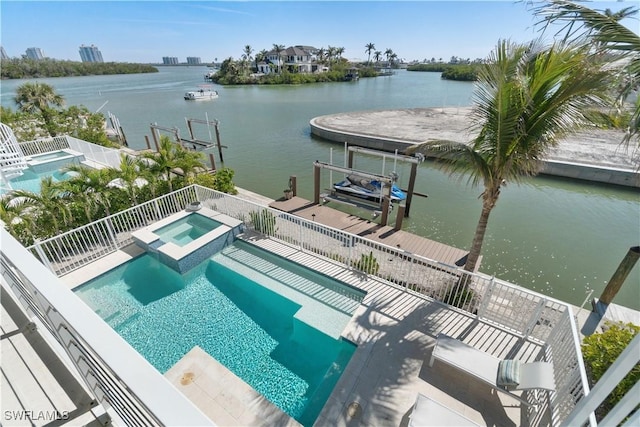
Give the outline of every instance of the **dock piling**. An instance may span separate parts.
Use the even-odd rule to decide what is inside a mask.
[[[603,304],[610,304],[640,257],[640,246],[635,246],[630,248],[606,286],[599,299],[599,302]]]

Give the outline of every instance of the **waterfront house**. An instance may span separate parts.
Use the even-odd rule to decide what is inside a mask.
[[[317,63],[315,52],[318,50],[309,46],[291,46],[279,52],[272,50],[267,53],[264,61],[257,63],[258,73],[268,74],[279,71],[277,69],[284,68],[291,72],[300,73],[309,73],[323,71],[327,70]]]

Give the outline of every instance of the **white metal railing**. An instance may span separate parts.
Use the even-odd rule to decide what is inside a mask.
[[[19,145],[23,153],[27,156],[31,156],[48,152],[61,150],[70,148],[68,140],[66,136],[56,136],[56,137],[41,139],[30,141],[20,142]]]
[[[120,151],[116,149],[105,147],[69,136],[64,135],[55,137],[17,143],[25,156],[32,156],[49,152],[70,149],[83,154],[87,160],[111,167],[117,168],[120,164]]]
[[[12,177],[22,175],[22,171],[27,168],[25,157],[19,145],[11,128],[0,122],[0,174],[2,174],[2,178],[7,180]],[[8,186],[9,190],[11,188],[9,184]]]
[[[42,265],[34,262],[30,253],[2,228],[1,232],[2,248],[0,255],[3,283],[28,312],[40,321],[68,355],[79,375],[84,381],[97,403],[113,410],[126,426],[190,425],[194,426],[215,425],[195,405],[174,387],[152,366],[70,290]]]
[[[28,248],[35,255],[58,276],[63,275],[79,268],[99,258],[114,252],[133,243],[132,232],[173,214],[185,209],[188,203],[196,200],[195,188],[191,186],[128,209],[46,240],[38,242]]]
[[[86,159],[114,168],[118,168],[121,161],[119,150],[102,146],[84,141],[73,137],[67,136],[70,149],[83,153]]]
[[[479,320],[508,331],[543,348],[539,358],[553,361],[558,392],[551,394],[550,404],[554,421],[561,422],[576,404],[589,391],[579,346],[580,340],[574,324],[571,307],[564,303],[509,283],[478,273],[472,273],[352,234],[204,187],[193,185],[42,242],[38,242],[29,248],[35,254],[58,275],[65,274],[132,243],[131,232],[183,209],[191,202],[200,201],[204,206],[243,221],[246,229],[344,264],[411,292],[449,304],[454,309],[465,310]]]

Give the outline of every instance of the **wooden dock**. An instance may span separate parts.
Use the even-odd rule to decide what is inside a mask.
[[[298,197],[287,200],[277,200],[269,204],[270,207],[325,225],[382,243],[388,246],[398,248],[423,257],[456,267],[463,267],[469,252],[464,250],[453,247],[410,233],[387,226],[382,226],[370,220],[364,219],[358,216],[342,212],[325,205],[318,205],[308,200]]]

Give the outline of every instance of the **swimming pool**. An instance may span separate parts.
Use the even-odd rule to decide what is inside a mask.
[[[46,162],[51,160],[55,160],[68,157],[73,155],[66,151],[60,150],[61,151],[56,151],[30,156],[31,161]]]
[[[22,175],[11,179],[10,182],[12,189],[29,191],[35,193],[39,193],[41,188],[41,183],[42,179],[50,176],[54,182],[59,182],[69,178],[70,176],[59,170],[42,172],[37,173],[29,168],[24,170]]]
[[[61,150],[35,155],[28,157],[27,163],[28,167],[23,171],[22,175],[9,179],[9,183],[12,189],[29,191],[35,193],[39,193],[41,188],[41,182],[43,178],[51,177],[54,182],[59,182],[68,179],[71,175],[62,171],[65,167],[71,164],[78,164],[85,160],[84,154],[70,150]]]
[[[355,345],[341,338],[340,334],[364,296],[362,292],[241,241],[237,241],[183,275],[160,263],[151,255],[145,254],[77,288],[75,292],[82,299],[155,367],[163,374],[195,346],[200,347],[273,403],[302,424],[308,426],[313,424],[354,352]]]
[[[154,232],[163,242],[173,242],[179,246],[183,246],[203,236],[210,231],[220,226],[222,224],[215,220],[196,213],[193,213],[181,219],[156,230]]]

